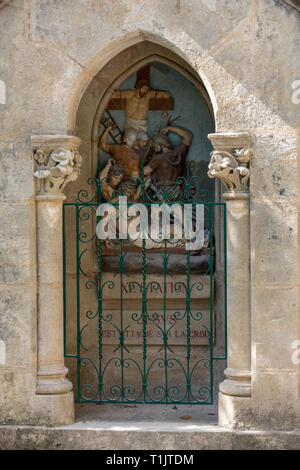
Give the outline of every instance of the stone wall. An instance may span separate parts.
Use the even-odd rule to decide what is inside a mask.
[[[37,365],[37,291],[36,210],[32,154],[30,136],[37,134],[78,134],[78,107],[89,85],[103,67],[120,52],[146,41],[167,49],[187,65],[203,83],[211,100],[217,131],[247,131],[252,137],[250,200],[251,266],[251,346],[252,396],[246,399],[234,398],[234,412],[229,423],[233,426],[290,429],[300,425],[299,390],[299,366],[291,361],[292,342],[300,337],[299,314],[297,307],[297,218],[298,210],[297,135],[299,111],[299,96],[295,89],[300,78],[299,44],[300,40],[300,14],[291,6],[278,0],[164,0],[162,9],[162,0],[122,0],[15,0],[0,10],[0,41],[2,48],[0,79],[5,83],[6,97],[0,103],[1,225],[1,277],[0,281],[1,339],[5,344],[6,353],[0,366],[0,419],[2,423],[57,423],[65,403],[59,399],[50,401],[46,395],[36,395]],[[86,156],[91,136],[78,135],[84,140],[80,151],[83,157],[83,175],[90,172],[91,158]],[[109,83],[105,78],[98,85],[105,90]]]

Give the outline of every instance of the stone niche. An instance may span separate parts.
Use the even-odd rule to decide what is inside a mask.
[[[224,297],[222,235],[222,211],[214,211],[214,264],[212,280],[209,275],[207,252],[199,252],[190,257],[190,286],[194,285],[189,301],[191,309],[188,321],[186,316],[187,296],[183,285],[187,282],[186,266],[187,262],[185,250],[178,250],[171,254],[168,261],[168,273],[164,277],[161,254],[148,251],[146,255],[145,281],[147,285],[147,323],[143,324],[142,313],[144,306],[141,292],[143,284],[142,249],[126,253],[124,265],[124,275],[120,276],[119,257],[108,249],[103,249],[101,264],[103,295],[102,307],[98,304],[97,281],[99,274],[99,265],[95,235],[96,220],[92,212],[79,223],[78,231],[85,234],[79,244],[79,254],[86,250],[81,259],[82,272],[77,282],[75,211],[71,206],[65,209],[66,287],[66,343],[68,355],[75,354],[80,349],[80,364],[73,358],[67,358],[66,362],[77,397],[77,369],[79,364],[80,372],[81,395],[86,399],[98,401],[98,370],[100,362],[105,369],[102,398],[112,400],[117,399],[122,380],[130,398],[142,401],[140,393],[143,389],[142,374],[145,367],[150,370],[147,378],[149,398],[163,401],[163,393],[160,387],[167,383],[174,400],[184,395],[186,385],[185,370],[189,361],[190,370],[194,369],[191,385],[192,394],[204,401],[212,388],[215,398],[224,367],[223,361],[219,361],[212,378],[208,359],[210,355],[208,334],[213,324],[213,338],[214,354],[221,356],[224,352]],[[189,169],[196,182],[196,192],[203,190],[213,200],[220,200],[219,185],[206,177],[212,147],[207,135],[214,130],[212,107],[205,89],[192,69],[179,57],[163,47],[146,41],[129,48],[110,61],[93,80],[80,102],[77,114],[76,133],[82,140],[81,153],[83,157],[82,171],[79,179],[66,190],[68,203],[79,199],[87,201],[93,196],[93,180],[108,161],[108,155],[98,148],[99,137],[104,131],[102,120],[114,90],[133,89],[139,70],[150,65],[150,84],[155,89],[170,89],[175,107],[167,113],[173,117],[181,116],[174,124],[193,131],[193,140],[187,158]],[[161,120],[166,126],[166,119],[161,110],[150,110],[148,119],[150,136],[154,131]],[[125,120],[124,109],[111,110],[114,119],[122,130]],[[167,376],[159,358],[170,358]],[[163,330],[167,331],[168,347],[164,347]],[[179,139],[173,134],[173,145],[177,146]],[[187,348],[187,328],[190,332],[190,342]],[[120,366],[120,356],[128,362]],[[124,332],[122,340],[120,345],[120,331]],[[103,309],[99,322],[99,308]]]

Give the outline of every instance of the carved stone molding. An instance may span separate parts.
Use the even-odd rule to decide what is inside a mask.
[[[220,390],[222,394],[227,395],[239,397],[251,397],[251,371],[247,371],[237,370],[230,368],[225,368],[224,374],[226,378],[220,385]]]
[[[240,192],[248,192],[249,188],[249,180],[250,174],[249,165],[251,154],[250,145],[251,141],[249,133],[215,133],[208,136],[214,146],[214,150],[211,154],[211,159],[208,168],[209,168],[208,175],[211,178],[219,178],[224,185],[227,192],[231,193]]]
[[[74,181],[78,178],[80,170],[82,158],[78,150],[81,140],[75,136],[61,135],[37,135],[31,137],[35,169],[33,175],[36,180],[36,191],[38,195],[53,193],[62,193],[65,187],[70,181]]]

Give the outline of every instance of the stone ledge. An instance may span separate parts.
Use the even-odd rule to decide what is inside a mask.
[[[156,423],[152,422],[150,426],[145,422],[122,426],[109,422],[104,422],[100,426],[91,421],[83,425],[77,424],[62,427],[20,426],[0,426],[0,450],[53,450],[57,449],[64,450],[132,450],[239,450],[243,449],[252,450],[256,449],[265,450],[275,449],[288,450],[300,449],[300,430],[287,432],[281,431],[233,431],[213,425],[199,426],[195,425],[171,427],[165,431],[166,423]]]

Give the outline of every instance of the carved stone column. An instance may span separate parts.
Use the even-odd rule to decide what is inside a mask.
[[[78,176],[81,163],[81,158],[78,152],[80,141],[77,137],[61,135],[40,135],[32,137],[33,156],[35,167],[34,176],[36,180],[37,239],[37,265],[38,339],[38,365],[36,394],[41,395],[54,395],[57,404],[57,395],[70,394],[69,402],[70,410],[66,412],[67,401],[65,397],[59,408],[63,408],[66,416],[62,421],[66,423],[72,421],[73,409],[73,393],[69,393],[72,389],[72,384],[66,377],[67,370],[64,365],[63,344],[63,311],[62,260],[62,204],[65,197],[63,190],[68,182],[75,180]]]
[[[227,190],[223,195],[226,202],[227,226],[227,264],[228,320],[228,366],[225,372],[226,380],[220,384],[220,407],[224,407],[220,414],[221,424],[233,425],[235,418],[229,414],[234,413],[234,407],[232,403],[222,401],[222,395],[234,397],[251,397],[251,331],[250,308],[250,222],[249,199],[249,164],[251,152],[250,147],[250,135],[246,133],[216,133],[208,136],[212,143],[214,148],[209,166],[208,176],[212,178],[219,178]]]

